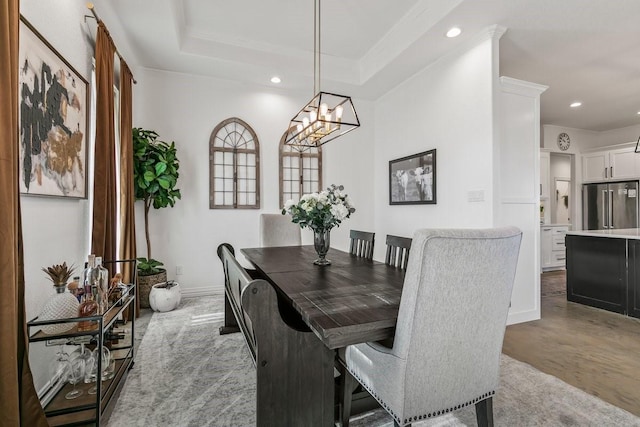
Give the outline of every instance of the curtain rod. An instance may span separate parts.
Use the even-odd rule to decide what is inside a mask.
[[[96,12],[95,11],[93,3],[88,2],[90,3],[87,3],[87,7],[91,12],[93,14],[93,18],[97,21],[103,22],[98,16]],[[115,51],[115,52],[118,56],[127,66],[128,68],[128,64],[124,58],[120,53],[114,43]],[[137,84],[137,81],[133,77],[132,75],[132,80],[133,84]],[[91,16],[85,15],[85,17],[87,17],[91,18]]]

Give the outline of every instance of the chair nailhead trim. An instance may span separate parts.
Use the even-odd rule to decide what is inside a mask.
[[[421,420],[439,416],[451,412],[458,410],[462,408],[479,402],[495,395],[495,391],[492,391],[485,393],[478,397],[470,401],[445,409],[422,415],[413,416],[405,419],[402,423],[400,419],[388,406],[368,385],[363,383],[362,379],[347,367],[350,374],[357,379],[360,384],[369,392],[392,417],[398,424],[404,425]]]

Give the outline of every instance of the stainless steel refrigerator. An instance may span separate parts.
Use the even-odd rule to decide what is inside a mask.
[[[638,181],[625,181],[627,182],[583,184],[583,230],[617,229],[638,228]]]

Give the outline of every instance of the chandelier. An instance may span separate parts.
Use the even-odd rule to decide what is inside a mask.
[[[360,124],[351,97],[320,91],[320,22],[321,18],[320,7],[320,0],[314,0],[314,97],[291,119],[285,140],[285,144],[312,147],[318,147],[357,128]]]

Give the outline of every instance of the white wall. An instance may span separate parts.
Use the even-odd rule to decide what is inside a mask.
[[[553,125],[543,125],[542,146],[540,147],[548,149],[552,152],[561,152],[557,144],[557,138],[560,133],[567,133],[570,137],[570,148],[563,153],[574,154],[579,154],[579,153],[592,148],[598,147],[600,143],[600,132],[565,127]]]
[[[640,125],[636,125],[622,128],[599,132],[553,125],[543,125],[543,139],[541,147],[546,148],[554,152],[562,152],[558,149],[557,142],[557,137],[560,133],[564,132],[569,134],[571,141],[571,147],[563,153],[578,154],[587,151],[621,144],[632,143],[636,143],[640,134]]]
[[[627,143],[630,142],[636,142],[640,136],[640,124],[637,125],[601,132],[599,136],[599,140],[600,146],[607,146]]]
[[[387,234],[411,236],[417,228],[480,228],[498,225],[515,225],[525,231],[510,313],[510,323],[539,318],[539,271],[536,267],[538,256],[538,192],[537,188],[539,137],[539,115],[534,114],[534,107],[539,108],[539,92],[545,88],[532,85],[528,90],[535,93],[526,101],[525,110],[520,109],[527,121],[524,125],[525,138],[519,138],[528,150],[510,150],[511,140],[500,146],[500,133],[505,121],[523,122],[522,118],[502,115],[502,97],[498,83],[498,60],[497,41],[502,33],[493,27],[478,37],[475,44],[450,54],[392,90],[377,101],[375,107],[376,126],[375,131],[375,230],[381,242]],[[388,200],[388,162],[393,159],[435,148],[437,152],[437,205],[390,206]],[[469,197],[471,192],[481,192],[483,200],[472,202]],[[380,260],[384,254],[384,244],[377,244],[375,253]],[[526,163],[511,164],[509,154]],[[520,196],[522,186],[526,195]]]
[[[291,118],[310,98],[312,94],[291,94],[270,86],[253,86],[206,77],[146,69],[139,72],[135,95],[135,126],[156,130],[163,140],[176,142],[180,164],[180,175],[178,183],[182,196],[175,207],[150,211],[150,223],[153,257],[164,262],[169,276],[180,282],[186,295],[222,291],[223,272],[216,254],[216,247],[223,242],[231,243],[236,249],[259,246],[259,214],[279,212],[278,144]],[[256,133],[260,144],[261,167],[261,209],[209,210],[209,138],[215,126],[229,117],[239,117],[250,125]],[[373,226],[372,171],[369,166],[373,160],[373,106],[369,102],[354,100],[362,124],[360,128],[323,146],[324,185],[343,184],[356,205],[357,212],[339,228],[332,231],[332,247],[346,249],[348,244],[348,229],[353,228],[369,229]],[[139,256],[145,256],[142,206],[138,206],[137,240]],[[177,265],[183,266],[184,275],[175,275]],[[310,243],[310,232],[304,232],[305,241]]]
[[[487,36],[465,51],[450,54],[392,90],[377,101],[375,107],[375,154],[374,158],[375,230],[378,237],[375,252],[376,259],[384,259],[384,235],[391,234],[411,237],[416,229],[446,227],[488,227],[492,226],[493,168],[492,84],[495,78],[492,66],[492,40]],[[432,149],[436,149],[437,205],[389,205],[388,194],[389,179],[388,161]],[[484,202],[468,202],[468,191],[484,191]]]

